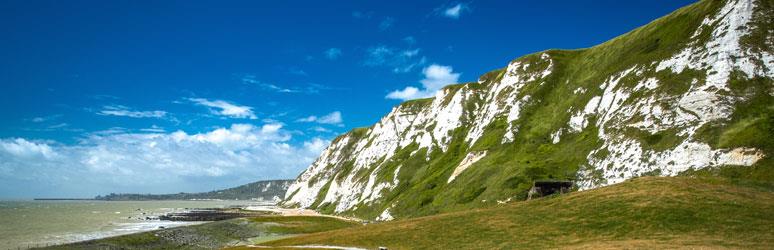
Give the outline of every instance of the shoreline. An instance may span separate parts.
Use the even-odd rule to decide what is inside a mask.
[[[248,205],[242,206],[231,206],[223,208],[184,208],[184,210],[177,212],[176,211],[154,214],[148,214],[145,218],[137,217],[128,217],[128,219],[134,219],[136,222],[110,223],[119,227],[106,231],[100,231],[84,233],[76,233],[71,235],[96,235],[96,237],[87,237],[83,239],[69,242],[50,244],[47,246],[54,246],[74,244],[91,241],[130,235],[183,227],[201,225],[230,219],[254,217],[264,215],[272,215],[270,214],[262,214],[260,210],[247,210]],[[240,213],[241,210],[249,211],[248,213]],[[206,201],[222,201],[220,200],[203,200]],[[178,200],[181,201],[195,201],[193,200]],[[147,202],[145,201],[131,201],[134,202]],[[259,212],[251,214],[250,212]]]
[[[174,248],[182,246],[188,246],[194,249],[212,249],[226,247],[249,246],[275,240],[321,231],[330,230],[347,226],[357,226],[362,225],[361,220],[320,214],[311,210],[282,208],[265,206],[245,206],[241,211],[251,215],[249,216],[210,221],[200,221],[195,225],[184,225],[172,228],[166,228],[74,242],[46,247],[45,249],[80,249],[143,248]]]
[[[198,225],[208,222],[200,220],[164,220],[157,217],[169,214],[185,212],[202,209],[232,209],[236,207],[271,205],[263,202],[226,200],[222,201],[163,200],[159,201],[128,201],[108,202],[100,200],[6,200],[0,201],[0,225],[0,249],[24,249],[35,247],[60,245],[140,233],[156,230]]]
[[[112,238],[130,237],[140,237],[149,233],[154,236],[167,235],[171,232],[175,231],[182,232],[195,230],[197,228],[217,227],[218,223],[234,223],[235,221],[248,220],[264,217],[309,217],[330,218],[356,224],[361,224],[368,221],[355,218],[322,214],[316,211],[307,209],[296,209],[279,207],[273,204],[252,204],[236,208],[234,207],[218,209],[206,208],[208,209],[193,209],[182,212],[174,213],[169,213],[159,216],[159,218],[169,218],[177,216],[186,217],[180,220],[170,220],[158,219],[149,221],[152,225],[143,229],[133,230],[128,230],[122,233],[116,234],[102,235],[99,237],[46,246],[55,248],[72,246],[74,247],[80,244],[98,244],[102,241],[108,241]],[[290,235],[267,235],[260,238],[269,237],[265,239],[276,237],[293,237]],[[223,217],[222,214],[234,214],[234,217]],[[256,242],[242,242],[247,244]]]

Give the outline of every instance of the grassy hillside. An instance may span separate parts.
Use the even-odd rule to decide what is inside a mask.
[[[293,197],[315,197],[306,207],[326,213],[373,219],[386,212],[395,218],[406,218],[495,206],[498,200],[524,200],[535,179],[565,179],[587,184],[586,188],[600,186],[639,176],[686,174],[738,177],[759,181],[774,181],[774,141],[772,125],[774,120],[774,77],[749,76],[734,67],[727,83],[729,90],[708,89],[713,94],[696,100],[718,100],[705,106],[729,106],[727,117],[717,119],[691,118],[679,123],[677,117],[703,117],[687,108],[696,89],[708,84],[710,78],[718,72],[711,68],[659,69],[658,65],[684,50],[724,40],[717,38],[731,31],[750,30],[740,38],[744,50],[774,52],[771,15],[774,7],[771,0],[755,0],[755,13],[746,27],[733,27],[713,35],[713,31],[725,28],[718,22],[702,25],[705,18],[729,16],[720,12],[726,4],[739,2],[706,0],[690,5],[595,47],[573,50],[549,50],[516,58],[508,67],[481,75],[479,82],[453,85],[444,88],[442,106],[451,103],[456,93],[465,93],[457,105],[463,108],[459,126],[443,134],[431,133],[442,122],[437,119],[414,124],[402,130],[377,129],[382,125],[393,127],[404,119],[413,119],[412,115],[433,113],[434,99],[422,99],[405,102],[396,108],[398,116],[387,116],[376,125],[351,131],[333,142],[346,141],[338,148],[329,148],[331,154],[344,156],[321,162],[309,178],[299,178],[299,184],[310,188],[304,192],[291,192],[287,204],[294,207]],[[722,162],[701,164],[683,159],[709,159],[713,154],[699,155],[680,147],[703,143],[713,150],[754,149],[764,157],[746,167]],[[357,145],[385,147],[404,140],[413,140],[370,163],[358,165]],[[611,105],[582,117],[589,124],[576,132],[570,124],[573,117],[601,97],[609,98]],[[505,107],[521,101],[517,119],[508,122],[509,108],[504,108],[490,120],[483,118],[487,105]],[[449,177],[468,154],[487,152],[449,183]],[[540,75],[548,68],[551,74],[506,85],[501,84],[510,75],[529,76]],[[384,183],[391,188],[358,197],[347,190],[368,190]],[[484,125],[481,137],[471,143],[467,138],[478,125]],[[418,138],[426,134],[432,134],[433,146],[421,147]],[[659,124],[659,129],[649,130],[639,124],[646,120]],[[658,82],[654,88],[636,87],[648,80]],[[448,142],[438,143],[439,137],[447,135]],[[611,85],[611,79],[616,79],[616,87],[604,88]],[[511,67],[516,62],[530,67]],[[385,135],[396,134],[395,139]],[[696,53],[708,52],[706,48]],[[337,208],[346,203],[345,209]]]
[[[771,249],[774,245],[774,188],[771,183],[744,182],[744,184],[727,179],[678,177],[642,177],[619,184],[592,190],[522,202],[516,202],[493,208],[443,214],[395,221],[301,236],[264,243],[273,246],[312,245],[329,245],[373,248],[386,245],[389,249],[463,249],[562,248],[662,248],[682,247],[689,248],[719,247]]]

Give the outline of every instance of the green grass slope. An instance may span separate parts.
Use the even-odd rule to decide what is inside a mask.
[[[516,202],[493,208],[443,214],[349,228],[269,242],[265,245],[281,247],[311,245],[328,245],[373,248],[384,245],[390,249],[482,249],[593,248],[748,248],[771,249],[774,245],[774,187],[769,183],[740,184],[729,179],[676,177],[642,177],[619,184],[592,190],[522,202]]]

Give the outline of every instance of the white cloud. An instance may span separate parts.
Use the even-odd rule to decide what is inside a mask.
[[[314,138],[310,141],[304,142],[304,147],[308,150],[306,151],[317,152],[321,152],[328,146],[329,142],[330,141],[326,141],[319,138]]]
[[[450,7],[445,8],[444,7],[442,12],[443,16],[454,19],[458,19],[463,12],[469,10],[468,6],[465,4],[459,3]]]
[[[304,117],[306,118],[301,118],[296,121],[300,122],[314,122],[318,120],[318,117],[313,115],[312,116]]]
[[[318,123],[327,124],[339,124],[343,122],[341,112],[337,111],[335,111],[331,113],[319,118],[317,121]]]
[[[423,87],[423,90],[416,87],[409,86],[401,90],[396,90],[391,92],[386,95],[386,98],[391,99],[407,100],[430,97],[434,95],[436,91],[447,85],[458,83],[459,77],[462,74],[453,72],[453,68],[450,66],[446,66],[435,64],[433,64],[423,69],[424,79],[419,80]]]
[[[425,88],[429,90],[437,90],[447,85],[457,83],[460,75],[460,73],[454,73],[452,66],[446,66],[435,64],[433,64],[423,69],[423,73],[426,77],[420,81]]]
[[[278,123],[273,123],[269,124],[265,124],[261,129],[261,133],[265,134],[269,134],[276,133],[283,127],[283,125]]]
[[[410,58],[418,55],[420,51],[420,49],[415,49],[411,50],[405,50],[401,52],[403,56]]]
[[[161,118],[167,115],[167,112],[158,110],[154,111],[140,111],[132,110],[126,106],[118,105],[110,105],[108,106],[103,106],[103,110],[97,112],[98,115],[111,116],[120,116],[136,118]]]
[[[224,116],[235,118],[242,118],[257,119],[256,115],[252,111],[253,108],[248,106],[241,106],[222,100],[210,100],[202,98],[189,98],[189,100],[199,105],[205,106],[211,108],[212,113]]]
[[[22,138],[18,138],[14,139],[9,139],[0,141],[0,149],[8,153],[17,157],[26,158],[34,158],[40,156],[46,159],[53,158],[56,154],[52,148],[48,145],[44,143],[38,143],[29,141]]]
[[[332,132],[331,130],[320,126],[316,126],[309,129],[316,132],[324,133],[328,133]]]
[[[158,133],[167,132],[164,129],[156,125],[153,125],[149,128],[144,128],[139,130],[143,132],[149,132]]]
[[[341,124],[343,121],[343,119],[340,111],[335,111],[321,117],[314,116],[314,115],[303,118],[296,120],[299,122],[314,122],[322,124]]]
[[[292,132],[285,130],[281,124],[272,123],[259,126],[248,124],[234,124],[229,127],[215,129],[207,132],[190,134],[185,131],[144,133],[121,132],[106,134],[90,134],[74,145],[67,145],[50,142],[36,142],[21,138],[0,139],[0,180],[4,183],[23,183],[41,188],[38,193],[18,192],[19,186],[0,184],[0,197],[18,196],[22,197],[43,196],[65,192],[60,196],[74,196],[87,197],[112,192],[151,192],[156,193],[189,191],[203,191],[217,187],[228,187],[263,179],[280,178],[293,178],[313,161],[329,141],[316,138],[296,143],[291,142]]]
[[[409,86],[402,90],[396,90],[392,92],[389,93],[386,97],[386,98],[391,99],[395,99],[406,100],[422,98],[424,97],[425,93],[419,90],[418,88]]]
[[[342,53],[341,49],[337,48],[330,48],[324,51],[324,56],[330,60],[335,60],[341,56],[342,54]]]

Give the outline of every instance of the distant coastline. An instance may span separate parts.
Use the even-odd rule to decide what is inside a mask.
[[[105,195],[99,195],[90,200],[115,201],[141,201],[164,200],[244,200],[271,201],[283,197],[288,187],[294,180],[267,180],[265,181],[259,181],[232,188],[199,193],[154,194],[121,193],[119,194],[113,193]]]
[[[97,200],[93,198],[33,198],[33,200],[38,201],[66,201],[70,200],[74,201],[93,200]]]

